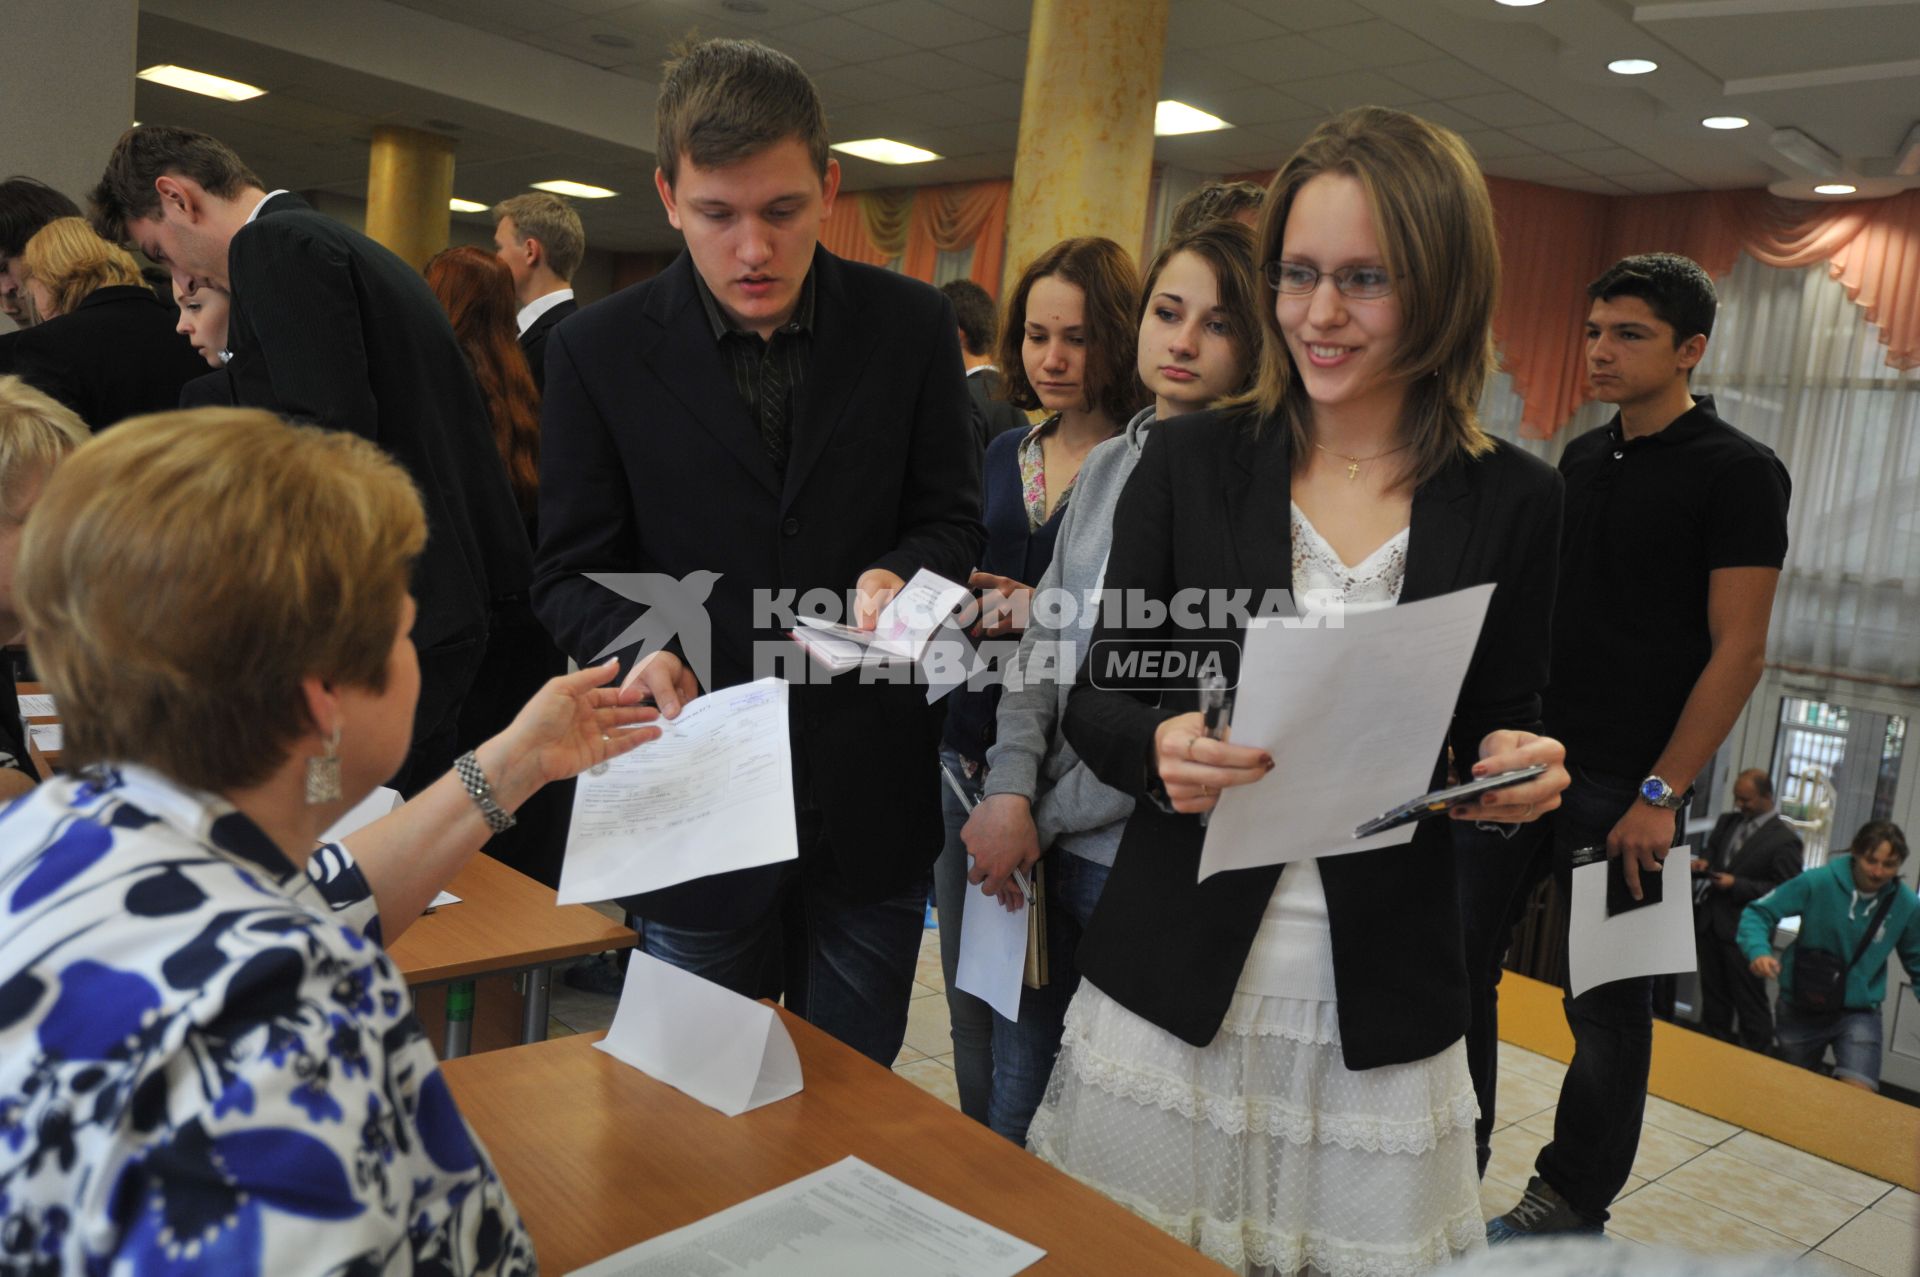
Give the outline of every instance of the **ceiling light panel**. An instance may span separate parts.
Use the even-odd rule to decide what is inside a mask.
[[[172,64],[161,64],[138,71],[137,78],[150,82],[227,101],[244,101],[264,95],[266,90],[250,84]]]
[[[903,165],[927,162],[944,158],[935,152],[888,138],[868,138],[830,144],[831,149],[874,162],[892,165]]]
[[[531,183],[532,188],[570,197],[585,199],[601,199],[615,196],[619,193],[604,187],[562,179],[554,179]]]
[[[1222,130],[1235,127],[1225,120],[1187,104],[1173,100],[1161,100],[1156,107],[1154,132],[1156,136],[1173,136]]]

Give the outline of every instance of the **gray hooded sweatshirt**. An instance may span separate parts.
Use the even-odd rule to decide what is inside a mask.
[[[1077,666],[1086,654],[1108,557],[1116,503],[1139,457],[1155,413],[1151,405],[1137,413],[1121,434],[1091,449],[1080,468],[1057,539],[1051,564],[1035,588],[1035,606],[997,710],[996,742],[988,751],[984,797],[1008,792],[1029,798],[1041,849],[1053,847],[1110,867],[1135,799],[1098,781],[1063,737],[1060,729]],[[1068,624],[1053,627],[1040,620],[1048,592],[1061,592],[1073,602]]]

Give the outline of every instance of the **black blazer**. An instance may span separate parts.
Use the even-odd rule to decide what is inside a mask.
[[[356,433],[379,445],[411,474],[425,505],[430,535],[412,576],[418,611],[412,639],[423,650],[485,638],[490,601],[526,592],[531,574],[531,552],[493,436],[489,414],[444,312],[420,275],[387,249],[333,219],[315,212],[295,195],[280,194],[267,201],[258,218],[235,234],[228,253],[232,298],[229,331],[234,402]]]
[[[1733,833],[1747,819],[1737,811],[1722,814],[1708,838],[1703,858],[1709,862],[1709,872],[1727,872],[1735,877],[1732,889],[1707,886],[1696,910],[1696,929],[1699,934],[1730,943],[1735,939],[1740,916],[1746,906],[1803,871],[1804,847],[1799,834],[1777,815],[1750,836],[1737,852],[1729,856],[1728,849]]]
[[[174,331],[179,312],[160,301],[145,286],[110,286],[96,289],[71,312],[17,333],[11,345],[12,370],[21,378],[72,408],[89,427],[97,431],[131,416],[175,409],[185,383],[206,371],[206,365],[184,336]]]
[[[1004,379],[996,369],[984,369],[966,375],[966,381],[971,403],[971,421],[978,444],[983,454],[988,444],[1000,434],[1013,430],[1026,430],[1031,425],[1025,412],[999,396]]]
[[[552,331],[543,411],[536,611],[565,652],[585,663],[641,616],[643,608],[581,575],[586,572],[718,573],[705,604],[711,638],[711,686],[725,688],[773,671],[766,654],[797,652],[770,609],[754,607],[754,593],[823,590],[845,599],[862,571],[881,566],[909,579],[921,566],[963,581],[980,548],[980,458],[965,424],[967,401],[951,307],[932,287],[817,250],[814,259],[815,316],[811,365],[794,406],[791,457],[782,481],[721,359],[686,253],[659,275],[587,307]],[[861,685],[850,675],[833,684],[794,685],[789,696],[797,801],[817,814],[831,859],[801,869],[837,871],[842,888],[858,901],[895,894],[925,872],[943,841],[935,766],[939,721],[920,687]],[[741,926],[764,913],[783,876],[778,866],[713,876],[634,899],[635,911],[669,925]],[[625,666],[641,646],[636,640],[619,651]]]
[[[187,382],[181,389],[179,407],[185,409],[204,407],[227,407],[235,405],[234,392],[231,376],[225,367],[208,372]]]
[[[569,298],[558,303],[540,315],[518,338],[519,344],[528,361],[536,387],[544,392],[547,339],[552,329],[579,309],[576,299]]]
[[[1435,780],[1445,773],[1447,745],[1463,761],[1477,758],[1481,738],[1498,727],[1539,731],[1562,506],[1562,480],[1551,467],[1502,443],[1481,459],[1454,461],[1415,492],[1402,601],[1414,601],[1489,581],[1498,584],[1445,741],[1436,741]],[[1117,507],[1104,590],[1133,592],[1165,603],[1176,590],[1291,589],[1290,439],[1283,421],[1267,420],[1254,435],[1249,414],[1211,411],[1154,429]],[[1078,953],[1082,974],[1122,1005],[1197,1047],[1211,1042],[1220,1025],[1282,866],[1220,873],[1196,884],[1203,833],[1197,817],[1169,814],[1142,800],[1127,824],[1113,869]],[[1329,913],[1344,1061],[1354,1070],[1431,1057],[1466,1032],[1469,1012],[1450,823],[1441,817],[1421,822],[1410,845],[1319,859]],[[1192,691],[1153,696],[1098,689],[1082,676],[1071,695],[1063,724],[1067,738],[1101,781],[1137,796],[1147,793],[1155,727],[1168,717],[1198,708]],[[1169,639],[1173,630],[1131,631],[1102,613],[1090,651],[1103,639]],[[1242,626],[1196,636],[1240,641]]]

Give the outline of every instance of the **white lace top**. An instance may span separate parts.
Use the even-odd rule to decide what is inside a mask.
[[[1237,987],[1240,992],[1324,1002],[1335,1001],[1333,962],[1325,896],[1316,860],[1307,860],[1287,866],[1271,896]],[[1393,606],[1398,600],[1405,574],[1409,530],[1403,528],[1358,564],[1349,568],[1295,504],[1291,506],[1292,582],[1296,597],[1309,590],[1332,592],[1350,609]]]

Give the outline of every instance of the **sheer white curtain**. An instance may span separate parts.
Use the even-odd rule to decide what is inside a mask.
[[[1822,265],[1792,272],[1768,268],[1743,255],[1721,289],[1722,305],[1706,358],[1695,374],[1695,386],[1714,394],[1721,416],[1774,449],[1791,475],[1790,546],[1773,620],[1769,657],[1776,662],[1831,672],[1908,680],[1920,678],[1920,372],[1888,369],[1878,333]]]
[[[1920,678],[1920,369],[1902,374],[1887,367],[1877,331],[1821,266],[1792,271],[1769,268],[1743,255],[1730,275],[1719,283],[1720,309],[1706,358],[1694,374],[1695,391],[1713,394],[1720,416],[1775,450],[1791,475],[1790,546],[1771,626],[1769,660],[1836,674],[1907,680]],[[1555,463],[1568,441],[1610,419],[1612,408],[1590,402],[1550,441],[1519,439],[1520,403],[1504,373],[1491,384],[1480,408],[1489,431]]]

